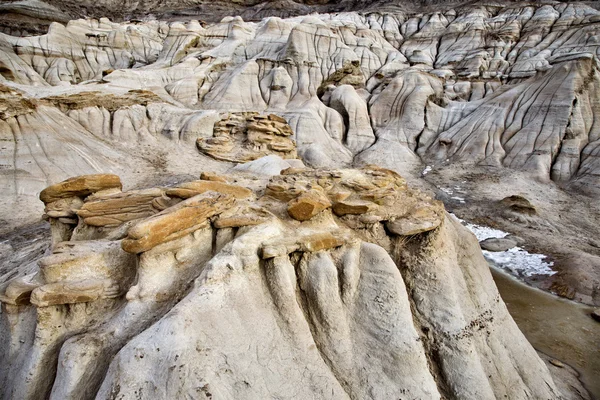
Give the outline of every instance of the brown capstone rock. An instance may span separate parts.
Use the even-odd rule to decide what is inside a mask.
[[[240,186],[223,183],[218,181],[200,180],[198,181],[186,182],[175,188],[170,188],[165,191],[167,195],[185,199],[210,191],[233,196],[237,199],[245,199],[251,197],[253,193],[251,190]]]
[[[122,184],[120,179],[117,175],[109,174],[95,174],[93,175],[85,175],[71,178],[59,183],[49,186],[40,193],[40,200],[47,204],[62,199],[76,196],[79,197],[84,197],[101,190],[115,188],[122,189]]]
[[[162,210],[154,207],[154,199],[160,199],[163,195],[163,191],[159,189],[149,189],[149,190],[121,193],[92,201],[86,202],[77,212],[87,225],[96,226],[117,226],[125,222],[150,216]]]
[[[289,215],[293,218],[299,221],[307,221],[322,211],[328,208],[332,205],[330,200],[320,191],[313,189],[303,193],[295,199],[291,200],[288,204],[287,209]]]
[[[369,201],[355,200],[345,200],[336,202],[333,206],[333,210],[335,214],[339,216],[349,215],[355,215],[364,214],[370,211],[377,205]]]
[[[125,251],[132,253],[140,253],[151,249],[159,244],[180,238],[200,228],[208,223],[208,219],[220,213],[231,206],[235,201],[233,196],[226,194],[214,192],[207,192],[190,198],[172,207],[137,224],[129,229],[127,238],[123,240],[122,246]]]

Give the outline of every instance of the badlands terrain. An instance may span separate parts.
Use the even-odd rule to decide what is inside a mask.
[[[253,398],[450,399],[589,399],[590,395],[573,374],[555,371],[558,361],[536,353],[515,324],[497,290],[487,262],[491,260],[525,282],[588,306],[600,306],[600,104],[600,13],[593,2],[305,2],[201,1],[93,2],[26,0],[0,3],[0,205],[0,395],[7,399]],[[588,376],[583,382],[597,395],[599,382]],[[598,342],[584,351],[598,354]]]

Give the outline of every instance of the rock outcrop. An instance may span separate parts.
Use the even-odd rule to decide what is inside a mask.
[[[561,248],[564,267],[544,284],[572,298],[599,305],[600,250],[594,240],[600,221],[596,198],[600,194],[599,65],[600,12],[584,3],[459,3],[425,1],[425,9],[409,3],[351,1],[197,2],[99,0],[93,8],[84,2],[24,0],[0,5],[0,135],[0,235],[43,217],[50,225],[50,243],[19,247],[0,236],[0,296],[0,391],[5,398],[296,398],[561,399],[546,367],[515,326],[497,292],[476,239],[444,211],[443,203],[408,187],[405,179],[433,191],[454,210],[524,237],[532,246]],[[204,11],[222,7],[212,15],[241,11],[209,23],[201,21]],[[164,20],[134,18],[142,6]],[[74,19],[84,11],[99,18]]]
[[[537,178],[596,195],[599,191],[597,160],[597,102],[599,81],[596,39],[600,30],[600,13],[587,5],[558,3],[553,5],[475,6],[414,16],[405,13],[327,14],[291,19],[270,18],[251,24],[238,17],[229,17],[209,26],[195,21],[166,23],[158,21],[115,23],[107,19],[71,21],[65,25],[53,23],[46,35],[25,37],[0,36],[0,65],[6,109],[0,122],[3,145],[0,161],[11,172],[2,176],[2,185],[21,203],[44,187],[68,176],[52,161],[60,157],[82,173],[114,172],[129,179],[159,169],[181,174],[183,161],[205,162],[202,153],[218,160],[241,162],[272,154],[285,158],[299,157],[314,167],[338,167],[376,163],[405,173],[425,164],[440,166],[453,163],[509,168],[524,171]],[[62,146],[67,141],[77,147]]]
[[[2,329],[0,381],[4,398],[50,399],[210,397],[260,398],[279,396],[334,398],[520,399],[561,398],[545,365],[517,328],[499,296],[475,237],[445,211],[442,204],[411,188],[393,171],[372,166],[359,170],[289,169],[274,177],[205,174],[202,180],[169,187],[102,194],[100,190],[120,189],[120,181],[110,176],[78,177],[45,189],[43,199],[58,201],[76,195],[82,201],[74,207],[77,225],[68,238],[59,236],[51,254],[40,259],[38,272],[8,281],[1,290]],[[202,181],[212,186],[193,195],[181,195],[182,188],[197,188]]]
[[[273,114],[265,115],[259,115],[255,113],[230,114],[215,123],[212,137],[207,138],[201,137],[197,139],[197,146],[200,151],[218,160],[245,163],[272,154],[285,159],[289,158],[293,159],[297,157],[295,142],[290,138],[294,133],[284,118]]]

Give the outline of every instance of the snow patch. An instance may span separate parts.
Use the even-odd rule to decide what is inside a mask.
[[[519,247],[514,248],[501,252],[491,252],[486,250],[482,250],[483,255],[497,266],[506,270],[517,277],[530,277],[534,275],[553,275],[557,272],[551,269],[553,262],[545,262],[546,256],[542,254],[531,253]],[[452,214],[451,215],[460,222],[472,232],[473,232],[479,241],[491,238],[505,238],[509,233],[494,228],[473,224],[465,221]]]
[[[427,165],[425,169],[422,171],[422,175],[426,175],[430,172],[431,172],[433,168],[432,167],[432,166]]]
[[[491,252],[486,250],[482,250],[484,256],[498,266],[519,277],[530,277],[534,275],[546,275],[550,276],[557,273],[550,268],[554,264],[543,260],[547,257],[542,254],[532,254],[523,249],[518,247],[513,248],[502,252]]]

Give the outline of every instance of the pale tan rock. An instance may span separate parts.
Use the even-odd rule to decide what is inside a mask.
[[[209,192],[194,196],[168,209],[137,224],[129,229],[127,238],[123,240],[122,245],[124,250],[131,253],[140,253],[148,250],[160,244],[180,238],[207,224],[207,219],[220,213],[233,204],[234,199],[231,195]]]
[[[152,189],[152,190],[128,192],[102,197],[97,197],[92,201],[88,201],[77,211],[77,215],[84,220],[85,223],[92,226],[117,226],[129,221],[147,217],[157,213],[161,208],[154,208],[155,200],[161,199],[163,195],[163,191],[159,189]]]
[[[45,307],[53,305],[65,304],[84,303],[94,301],[103,298],[113,298],[119,296],[119,287],[117,283],[109,279],[101,280],[87,279],[82,281],[59,282],[47,284],[36,288],[31,294],[30,302],[38,307]]]
[[[71,197],[69,198],[65,198],[46,204],[45,209],[45,213],[51,218],[62,218],[73,217],[77,215],[76,212],[80,209],[84,202],[78,197]]]
[[[386,228],[394,234],[401,236],[408,236],[430,231],[437,228],[441,223],[443,219],[443,208],[438,205],[437,209],[432,206],[421,207],[414,209],[406,215],[396,218],[386,223]]]
[[[107,279],[111,280],[121,286],[121,291],[125,289],[135,275],[133,264],[134,257],[124,252],[119,241],[93,240],[95,241],[75,241],[63,242],[55,246],[51,255],[41,258],[38,262],[42,279],[45,284],[68,282],[79,282],[87,280],[101,281]]]
[[[42,284],[38,274],[34,274],[11,280],[6,286],[3,293],[0,292],[0,300],[2,303],[14,305],[16,306],[29,304],[32,291]]]
[[[238,199],[245,199],[250,197],[254,194],[251,190],[240,186],[214,181],[203,180],[199,181],[186,182],[174,188],[170,188],[166,190],[166,194],[173,197],[177,197],[185,199],[207,192],[212,191],[226,195],[231,195]]]

